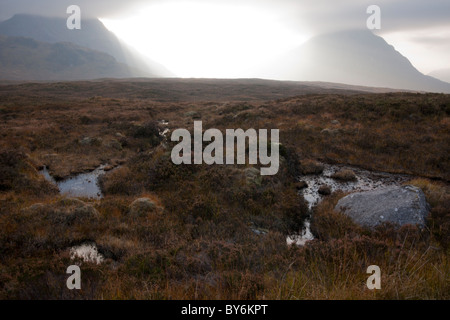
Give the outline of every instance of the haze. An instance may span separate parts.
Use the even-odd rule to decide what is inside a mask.
[[[366,8],[375,2],[370,1],[348,0],[337,2],[329,0],[308,1],[304,0],[219,0],[213,1],[202,0],[184,1],[180,0],[126,1],[92,1],[80,0],[75,3],[82,8],[83,17],[97,17],[123,41],[153,60],[163,64],[177,76],[186,77],[249,77],[248,70],[281,56],[316,35],[346,29],[358,29],[365,28],[367,16]],[[408,59],[420,71],[425,74],[435,70],[450,68],[448,57],[450,53],[450,2],[446,0],[436,0],[432,2],[413,0],[386,1],[381,0],[376,3],[382,9],[382,29],[376,32]],[[75,2],[66,0],[59,1],[1,0],[0,20],[5,20],[17,13],[26,13],[67,17],[65,9]]]

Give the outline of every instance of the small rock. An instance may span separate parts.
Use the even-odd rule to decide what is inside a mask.
[[[337,120],[333,120],[332,119],[331,124],[336,125],[340,125],[340,122]]]
[[[247,184],[250,185],[255,185],[260,186],[262,182],[262,178],[260,172],[260,170],[254,167],[252,167],[244,169],[244,172],[247,180]]]
[[[92,143],[92,138],[88,137],[86,137],[84,138],[80,140],[79,139],[79,144],[84,145],[91,145]]]
[[[331,135],[332,136],[338,134],[340,132],[339,129],[334,129],[326,128],[321,131],[321,134]]]
[[[201,116],[199,112],[195,111],[188,111],[190,112],[186,112],[185,115],[185,116],[190,117],[193,119],[201,119]]]
[[[103,140],[103,139],[99,137],[95,138],[87,137],[85,137],[77,142],[80,142],[78,143],[85,146],[90,145],[97,145],[97,146],[101,144]]]

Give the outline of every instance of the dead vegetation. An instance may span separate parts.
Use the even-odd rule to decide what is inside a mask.
[[[449,95],[404,93],[386,94],[314,94],[279,100],[215,101],[211,91],[205,100],[192,101],[185,89],[171,100],[168,91],[149,90],[142,84],[123,84],[112,81],[95,83],[95,90],[85,83],[28,84],[0,87],[0,149],[0,298],[45,299],[422,299],[448,299],[450,291],[448,279],[450,219],[448,155],[450,99]],[[369,169],[412,174],[422,177],[409,182],[422,188],[432,209],[425,229],[384,225],[372,230],[359,227],[348,218],[332,210],[343,193],[332,193],[313,212],[311,226],[316,238],[304,247],[286,246],[286,235],[299,231],[309,213],[302,198],[297,192],[300,187],[296,179],[299,174],[316,173],[323,170],[316,160],[356,165]],[[281,167],[278,175],[255,178],[252,173],[259,166],[237,165],[218,166],[196,165],[175,166],[170,159],[171,143],[163,141],[159,133],[162,129],[192,128],[194,118],[203,120],[203,128],[279,128],[281,136]],[[96,200],[63,198],[36,171],[44,164],[52,175],[61,178],[107,163],[119,167],[103,176],[99,182],[106,197]],[[105,260],[102,264],[83,263],[82,291],[67,291],[65,270],[70,264],[69,247],[87,242],[96,243]],[[382,272],[382,290],[373,292],[365,286],[367,266],[380,265]],[[144,204],[133,212],[133,203],[140,198]]]

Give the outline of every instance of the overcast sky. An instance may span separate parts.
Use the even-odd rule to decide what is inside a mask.
[[[18,13],[23,13],[67,17],[66,8],[70,5],[75,4],[81,7],[83,17],[98,17],[117,20],[130,18],[142,11],[142,8],[159,3],[182,3],[193,2],[205,4],[225,4],[229,6],[234,4],[237,12],[244,7],[252,9],[244,11],[249,14],[253,11],[265,10],[276,16],[289,29],[300,34],[311,36],[321,33],[353,28],[365,28],[367,16],[366,9],[369,5],[376,4],[381,8],[381,30],[376,33],[382,36],[399,51],[409,59],[422,73],[428,73],[435,69],[450,68],[450,4],[450,0],[369,0],[317,0],[313,1],[299,0],[166,0],[94,0],[0,0],[0,20],[5,20]],[[233,24],[233,17],[229,17],[229,23]]]

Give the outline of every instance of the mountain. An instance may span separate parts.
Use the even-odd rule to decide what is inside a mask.
[[[135,70],[124,64],[117,62],[115,58],[105,53],[93,50],[70,43],[52,43],[40,42],[30,38],[0,36],[0,79],[5,80],[73,80],[107,78],[128,78],[137,75],[145,76],[140,70]]]
[[[446,82],[449,82],[450,84],[450,68],[446,69],[441,69],[433,71],[430,73],[428,75]]]
[[[266,65],[258,67],[258,77],[286,80],[334,82],[375,87],[385,87],[411,90],[450,93],[450,84],[422,74],[402,55],[398,52],[381,37],[374,34],[368,30],[350,30],[320,35],[312,38],[304,44],[296,49]]]
[[[66,19],[46,17],[32,15],[18,14],[7,20],[0,23],[0,35],[32,38],[38,41],[50,43],[68,42],[97,51],[105,52],[115,58],[118,62],[127,64],[134,69],[140,69],[144,73],[150,76],[159,77],[171,76],[172,75],[169,71],[159,64],[146,58],[134,51],[122,42],[97,19],[82,19],[81,30],[69,30],[66,25]]]

